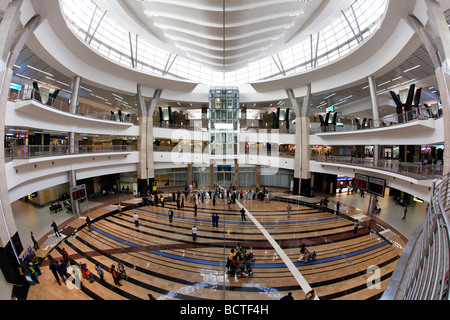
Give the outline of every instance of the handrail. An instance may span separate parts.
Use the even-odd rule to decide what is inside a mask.
[[[55,100],[48,92],[39,92],[33,88],[27,88],[19,91],[10,91],[8,99],[10,101],[27,101],[29,100],[37,102],[63,112],[70,113],[70,106],[68,101],[57,97]],[[138,124],[137,115],[122,113],[121,117],[117,112],[98,111],[95,106],[87,104],[79,101],[75,113],[75,114],[91,118],[106,120],[117,122],[130,122],[136,125]]]
[[[412,243],[406,245],[411,248],[411,252],[406,255],[402,255],[394,273],[401,274],[401,278],[389,283],[385,292],[389,292],[389,297],[383,297],[382,299],[388,298],[402,300],[450,300],[450,296],[448,292],[450,284],[449,272],[450,264],[450,225],[448,215],[450,212],[450,174],[443,177],[434,184],[426,219],[421,227],[421,232],[418,236],[411,239]]]
[[[359,123],[357,118],[352,119],[352,124],[344,124],[341,126],[330,124],[321,127],[320,123],[312,121],[310,125],[310,133],[312,134],[334,132],[349,132],[390,127],[400,125],[418,120],[435,120],[442,117],[442,111],[437,107],[428,107],[421,105],[422,106],[416,107],[412,110],[399,114],[391,114],[383,117],[377,120],[370,119],[363,123]]]
[[[41,157],[70,155],[70,147],[67,145],[27,145],[23,146],[8,148],[4,148],[5,156],[5,161],[8,162],[17,159],[25,159]],[[107,153],[110,152],[124,152],[137,151],[137,145],[77,145],[73,154]]]
[[[433,179],[442,176],[442,172],[443,168],[442,164],[423,164],[420,162],[414,163],[404,162],[400,162],[397,160],[381,160],[375,161],[371,158],[360,158],[348,156],[339,156],[317,155],[312,155],[310,159],[320,162],[355,165],[356,166],[368,167],[385,171],[393,172],[412,177],[420,180]]]

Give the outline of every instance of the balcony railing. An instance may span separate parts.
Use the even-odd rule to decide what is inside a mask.
[[[369,129],[389,127],[411,122],[417,120],[434,120],[442,117],[442,113],[438,108],[421,106],[415,109],[399,114],[391,114],[374,121],[370,119],[365,122],[360,122],[356,118],[350,123],[346,123],[340,126],[329,124],[326,126],[320,126],[320,123],[312,122],[310,132],[312,134],[332,132],[349,132]]]
[[[70,147],[67,145],[28,145],[9,148],[5,148],[5,161],[8,162],[17,159],[27,159],[40,157],[59,156],[70,155]],[[137,146],[133,145],[80,145],[75,147],[74,154],[108,153],[137,151]]]
[[[44,93],[38,92],[36,89],[29,88],[18,91],[14,90],[10,91],[8,99],[10,101],[16,101],[31,100],[64,112],[70,113],[70,106],[68,100],[66,100],[59,98],[54,99],[49,93]],[[137,116],[125,113],[119,115],[118,111],[113,113],[105,111],[98,111],[95,106],[80,102],[78,102],[78,106],[76,107],[75,114],[90,118],[121,122],[128,122],[137,125],[138,123]]]
[[[419,227],[405,248],[405,252],[400,259],[386,290],[381,299],[385,300],[449,300],[450,296],[448,293],[450,282],[449,274],[450,262],[450,228],[448,215],[450,212],[450,176],[448,175],[439,180],[434,184],[426,219],[423,224]]]
[[[347,156],[336,156],[314,155],[310,158],[319,162],[323,162],[339,164],[345,164],[364,167],[368,167],[377,169],[401,174],[420,180],[434,179],[442,176],[443,168],[442,163],[436,164],[427,164],[425,165],[419,162],[418,163],[400,162],[397,160],[381,160],[375,161],[370,158],[359,158]]]
[[[281,128],[277,129],[252,127],[240,127],[240,133],[247,133],[282,134],[295,134],[295,129],[291,129]],[[200,131],[204,132],[208,131],[208,128],[196,125],[192,126],[193,125],[175,124],[160,123],[153,121],[153,127],[160,128],[178,129],[182,129],[194,131]]]

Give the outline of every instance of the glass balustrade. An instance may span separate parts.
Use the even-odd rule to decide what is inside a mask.
[[[19,159],[26,159],[42,157],[71,155],[69,145],[28,145],[26,146],[22,146],[5,149],[5,161],[7,162]],[[133,145],[80,145],[75,147],[74,154],[85,154],[104,153],[127,152],[137,151],[137,146]]]

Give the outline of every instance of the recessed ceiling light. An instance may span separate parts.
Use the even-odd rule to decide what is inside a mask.
[[[26,66],[29,68],[35,70],[39,72],[43,73],[52,77],[54,77],[54,75],[50,73],[44,71],[29,65]]]
[[[413,67],[405,70],[404,69],[404,73],[408,72],[415,69],[420,67],[420,65],[417,65]]]

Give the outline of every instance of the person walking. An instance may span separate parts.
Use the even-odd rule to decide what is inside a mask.
[[[49,268],[53,274],[55,278],[59,285],[61,285],[60,279],[58,275],[58,271],[56,262],[54,261],[56,260],[52,260],[49,266]]]
[[[196,218],[197,214],[197,205],[195,202],[194,207],[194,215]]]
[[[122,207],[120,202],[119,201],[117,208],[118,206],[118,212],[121,217],[122,215]]]
[[[195,240],[196,242],[197,234],[197,230],[198,230],[196,226],[195,227],[195,224],[191,230],[194,242]]]
[[[291,212],[292,208],[290,204],[289,203],[286,209],[287,209],[287,218],[290,218],[291,216]]]
[[[55,221],[52,221],[51,227],[53,228],[53,229],[56,237],[57,235],[57,237],[62,235],[59,233],[57,223],[56,225]]]
[[[31,237],[34,247],[35,250],[38,250],[39,248],[38,242],[36,240],[34,236],[33,232],[31,232]]]
[[[406,219],[407,211],[407,207],[405,204],[404,212],[404,216],[403,214],[402,220],[405,220]]]
[[[113,264],[109,270],[110,273],[112,274],[114,282],[115,285],[122,286],[122,284],[120,282],[120,275],[115,268],[115,264],[114,266]]]

